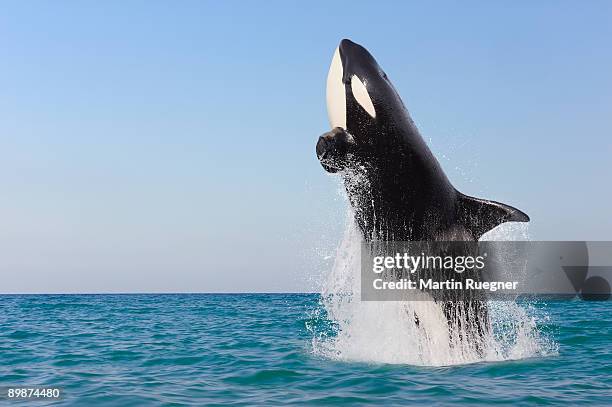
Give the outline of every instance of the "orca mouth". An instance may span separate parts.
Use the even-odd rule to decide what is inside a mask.
[[[328,172],[333,173],[343,170],[345,166],[342,158],[342,154],[337,149],[333,142],[323,136],[321,136],[318,141],[316,147],[316,153],[319,160],[324,169]]]
[[[333,130],[322,135],[319,139],[316,146],[316,153],[319,160],[326,171],[334,173],[345,169],[349,161],[349,154],[355,150],[355,144],[352,136],[343,129],[336,127]]]
[[[347,64],[345,63],[354,56],[358,56],[359,52],[365,49],[358,44],[350,40],[351,39],[346,39],[342,39],[338,47],[342,58],[342,64],[344,68]],[[346,81],[347,77],[344,78]]]

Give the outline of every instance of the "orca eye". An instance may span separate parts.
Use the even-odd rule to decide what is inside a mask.
[[[351,79],[351,88],[353,95],[355,99],[361,106],[372,118],[376,118],[376,113],[373,104],[366,87],[356,75],[353,75]]]

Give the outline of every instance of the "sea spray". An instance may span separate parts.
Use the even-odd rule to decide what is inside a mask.
[[[345,234],[338,248],[332,269],[322,284],[320,306],[315,317],[327,319],[329,323],[316,325],[327,327],[323,329],[311,328],[313,336],[312,344],[313,350],[318,355],[339,360],[375,363],[407,364],[433,366],[440,366],[471,363],[482,361],[497,361],[544,356],[556,353],[557,345],[538,330],[537,322],[542,316],[535,315],[529,304],[506,301],[489,301],[488,305],[492,328],[483,339],[484,349],[481,353],[460,338],[469,336],[459,328],[452,329],[449,336],[448,323],[440,304],[432,301],[360,301],[360,252],[362,237],[354,222],[352,213],[348,213]],[[525,240],[528,234],[524,226],[503,225],[484,236],[482,240]],[[415,315],[419,316],[417,324]]]

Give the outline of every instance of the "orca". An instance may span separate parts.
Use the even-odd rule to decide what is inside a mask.
[[[372,55],[364,47],[344,38],[334,53],[327,80],[327,107],[331,130],[318,139],[316,153],[324,169],[330,172],[342,171],[350,201],[355,213],[355,219],[366,240],[422,241],[437,240],[477,240],[486,232],[505,222],[526,222],[530,219],[525,213],[509,205],[465,195],[454,188],[418,131],[398,93]]]
[[[423,139],[393,84],[371,54],[364,47],[344,38],[335,50],[327,79],[327,108],[331,130],[319,137],[316,146],[316,154],[323,168],[330,173],[339,172],[342,176],[355,220],[366,241],[477,241],[484,233],[505,222],[529,222],[529,216],[512,206],[463,194],[453,186]],[[446,308],[447,316],[452,319],[456,309]],[[481,315],[487,313],[481,303],[477,308]]]

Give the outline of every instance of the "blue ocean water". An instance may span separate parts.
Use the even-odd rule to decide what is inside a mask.
[[[198,405],[353,404],[381,403],[387,405],[428,404],[560,404],[609,405],[612,401],[612,302],[557,301],[533,305],[550,317],[539,329],[558,343],[558,353],[551,356],[499,362],[487,362],[441,367],[362,363],[328,359],[313,351],[313,329],[333,331],[333,327],[320,311],[319,296],[314,294],[180,294],[150,295],[0,295],[0,387],[42,385],[62,388],[63,396],[59,401],[28,401],[32,405]],[[2,398],[0,404],[24,404]]]

